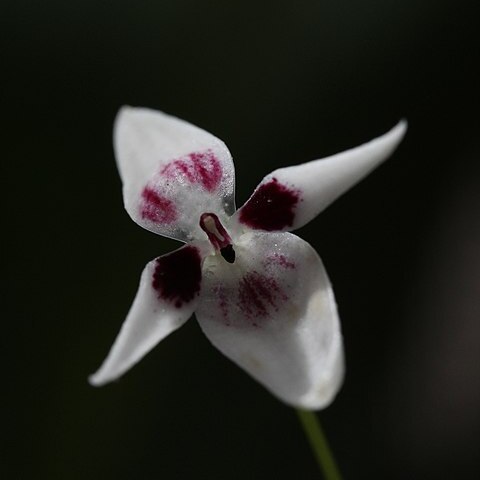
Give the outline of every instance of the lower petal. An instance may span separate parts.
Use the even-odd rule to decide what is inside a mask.
[[[201,327],[208,338],[219,350],[245,370],[281,400],[293,406],[309,409],[325,408],[333,399],[341,385],[343,377],[343,345],[336,306],[331,286],[319,256],[308,243],[289,233],[249,233],[244,235],[235,245],[236,259],[233,264],[227,263],[220,257],[209,257],[204,261],[201,299],[196,314]]]
[[[137,363],[140,359],[169,334],[184,324],[192,314],[197,303],[201,279],[201,258],[199,250],[190,244],[169,254],[160,257],[148,263],[143,271],[138,292],[128,315],[108,356],[98,371],[88,378],[92,385],[99,386],[116,379]]]

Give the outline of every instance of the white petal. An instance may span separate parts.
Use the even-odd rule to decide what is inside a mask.
[[[123,183],[123,190],[125,207],[133,220],[145,228],[159,234],[185,241],[204,237],[198,225],[201,213],[210,211],[221,212],[231,215],[235,211],[234,198],[234,169],[231,155],[223,142],[209,133],[184,121],[157,111],[141,108],[123,107],[117,117],[114,129],[114,144],[117,161]]]
[[[270,233],[248,232],[235,244],[236,260],[232,265],[218,256],[206,257],[203,266],[202,290],[196,316],[205,334],[217,348],[261,383],[283,401],[294,406],[309,409],[319,409],[329,405],[343,382],[343,346],[336,306],[330,283],[319,257],[310,245],[294,235],[287,233]]]
[[[201,278],[201,260],[199,251],[196,247],[188,245],[148,263],[142,274],[139,288],[131,309],[111,350],[105,361],[97,372],[89,377],[89,382],[97,387],[118,378],[135,364],[157,344],[168,335],[185,323],[192,314],[197,304]]]
[[[278,169],[266,176],[246,203],[235,215],[240,223],[254,229],[273,231],[294,230],[306,224],[337,198],[363,178],[391,155],[402,139],[406,131],[407,125],[405,121],[401,121],[391,130],[382,136],[360,146],[326,158],[309,162],[301,165]]]

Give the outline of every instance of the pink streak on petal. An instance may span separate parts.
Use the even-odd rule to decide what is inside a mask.
[[[228,296],[226,288],[221,285],[217,285],[214,289],[215,294],[218,301],[218,305],[223,322],[227,326],[231,325],[229,318],[229,307]]]
[[[147,219],[155,223],[166,224],[172,223],[176,218],[176,210],[172,202],[159,194],[154,190],[147,186],[143,190],[141,195],[142,199],[140,206],[140,214],[143,219]]]
[[[221,164],[217,158],[211,150],[207,150],[203,152],[193,152],[181,158],[174,160],[169,163],[161,170],[160,174],[169,179],[174,180],[182,179],[194,184],[199,184],[206,190],[212,192],[216,190],[222,178],[222,169]]]
[[[172,304],[177,308],[183,307],[182,305],[191,301],[200,292],[201,278],[201,258],[198,248],[189,245],[178,250],[170,254],[157,258],[156,263],[155,270],[153,274],[152,285],[158,294],[158,298]]]
[[[295,263],[287,258],[286,256],[282,254],[275,253],[268,256],[267,257],[264,262],[263,262],[265,266],[273,265],[277,265],[282,267],[286,269],[295,269],[296,267]]]
[[[277,282],[273,277],[266,276],[255,271],[245,275],[239,283],[239,297],[238,305],[245,317],[252,321],[252,326],[259,327],[258,320],[265,320],[271,313],[271,311],[278,311],[281,304],[285,302],[288,298],[284,291],[280,287]]]
[[[271,180],[259,186],[252,196],[240,211],[240,222],[256,229],[260,229],[268,231],[282,230],[293,225],[295,213],[295,207],[300,200],[300,196],[299,192],[287,187],[279,182],[276,178],[272,178]]]

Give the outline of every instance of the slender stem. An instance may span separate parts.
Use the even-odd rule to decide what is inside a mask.
[[[332,453],[322,429],[317,415],[313,412],[300,409],[295,409],[301,424],[307,437],[318,464],[323,473],[326,480],[342,480],[341,476]]]

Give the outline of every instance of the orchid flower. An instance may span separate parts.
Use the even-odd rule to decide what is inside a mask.
[[[309,244],[290,232],[303,226],[388,157],[402,140],[407,124],[402,122],[381,137],[353,149],[319,160],[276,170],[264,178],[244,205],[236,211],[234,196],[234,168],[231,154],[223,142],[209,133],[182,120],[151,109],[123,107],[117,116],[114,128],[114,148],[123,186],[125,208],[135,222],[152,232],[184,242],[183,246],[148,263],[143,272],[136,297],[112,349],[98,371],[89,378],[91,384],[99,386],[118,378],[134,365],[158,343],[185,323],[194,313],[201,328],[211,343],[281,400],[290,405],[312,410],[327,406],[340,388],[344,372],[343,344],[336,305],[331,285],[319,256]]]

